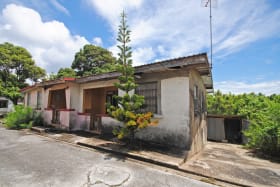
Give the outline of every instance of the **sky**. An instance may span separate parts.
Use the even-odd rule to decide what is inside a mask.
[[[0,43],[9,42],[26,48],[31,54],[37,65],[46,69],[47,73],[57,72],[59,68],[70,67],[76,53],[86,44],[92,44],[101,46],[111,51],[116,56],[118,51],[116,40],[120,18],[120,14],[123,10],[127,13],[128,24],[131,31],[131,46],[133,50],[133,62],[134,66],[206,52],[210,61],[209,7],[203,7],[205,0],[92,0],[0,0]],[[220,90],[225,93],[232,93],[236,94],[253,92],[267,94],[280,94],[280,0],[212,0],[213,60],[213,67],[212,72],[215,90]]]

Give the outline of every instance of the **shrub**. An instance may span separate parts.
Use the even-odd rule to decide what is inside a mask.
[[[7,115],[4,122],[6,128],[12,129],[16,129],[31,128],[33,124],[37,124],[42,122],[41,117],[41,115],[35,112],[32,108],[28,107],[23,107],[25,106],[17,105],[19,106],[15,106],[15,110]]]

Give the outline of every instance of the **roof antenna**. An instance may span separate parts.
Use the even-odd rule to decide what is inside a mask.
[[[217,5],[217,0],[201,0],[201,6],[205,7],[209,7],[210,13],[209,11],[210,15],[209,14],[210,21],[210,66],[211,70],[213,66],[212,64],[213,60],[212,55],[213,57],[213,52],[212,47],[213,49],[212,38],[212,7],[216,7]]]

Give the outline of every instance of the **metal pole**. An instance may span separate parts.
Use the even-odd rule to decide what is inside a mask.
[[[209,0],[210,6],[210,54],[211,52],[210,56],[211,54],[210,58],[211,62],[210,63],[210,67],[212,70],[212,53],[213,55],[212,46],[212,2],[213,1]]]

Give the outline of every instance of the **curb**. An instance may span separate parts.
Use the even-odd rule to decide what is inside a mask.
[[[46,132],[46,129],[34,127],[32,127],[29,129],[38,133],[42,133]]]
[[[152,159],[142,155],[140,156],[136,154],[132,154],[127,152],[122,151],[118,151],[111,149],[99,146],[83,143],[78,141],[78,142],[73,143],[63,140],[61,140],[44,135],[45,131],[45,129],[31,128],[30,130],[37,134],[38,135],[52,139],[58,141],[67,143],[71,145],[76,145],[93,149],[104,152],[110,153],[127,157],[149,163],[165,167],[172,169],[189,174],[190,174],[207,178],[211,178],[217,181],[230,184],[233,185],[245,187],[252,187],[249,185],[243,184],[231,181],[210,176],[193,171],[188,170],[180,168],[178,164],[173,164]]]
[[[238,186],[247,187],[252,187],[249,185],[243,184],[231,181],[210,176],[196,172],[180,168],[179,165],[169,163],[155,160],[144,156],[143,155],[141,156],[134,154],[129,153],[121,151],[117,151],[112,149],[109,149],[104,147],[93,145],[88,144],[80,142],[77,142],[75,143],[81,146],[84,146],[88,148],[92,148],[103,152],[107,152],[131,158],[142,161],[154,164],[172,169],[182,172],[186,173],[203,177],[207,178],[211,178],[217,181],[234,185]]]
[[[142,155],[141,156],[134,154],[129,153],[121,151],[118,151],[99,146],[91,145],[84,143],[80,142],[76,142],[78,145],[83,146],[90,148],[91,148],[105,152],[107,152],[123,156],[131,158],[142,161],[147,162],[158,165],[174,169],[178,169],[178,165],[165,162],[159,161],[146,157]]]

